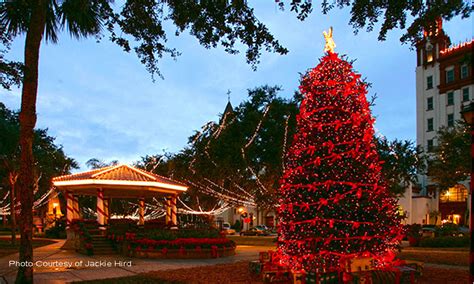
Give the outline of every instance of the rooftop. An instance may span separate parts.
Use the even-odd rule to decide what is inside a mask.
[[[84,172],[56,177],[52,180],[54,186],[59,189],[63,189],[75,191],[80,191],[85,194],[90,194],[97,188],[105,188],[117,190],[120,189],[127,189],[142,190],[160,192],[167,191],[186,191],[188,187],[184,184],[162,176],[124,164],[111,166]],[[111,194],[110,190],[106,190]]]
[[[471,41],[467,41],[453,46],[440,51],[440,55],[443,56],[451,55],[452,54],[462,50],[472,50],[472,46],[474,41],[474,39],[469,40]]]

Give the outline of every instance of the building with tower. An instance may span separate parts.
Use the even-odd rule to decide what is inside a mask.
[[[474,84],[472,57],[473,39],[456,45],[452,45],[449,36],[444,32],[441,18],[437,21],[425,30],[423,39],[416,46],[417,61],[416,74],[416,100],[417,144],[423,147],[428,152],[437,145],[436,136],[439,129],[443,127],[453,127],[455,122],[462,119],[460,112],[463,105],[470,103],[473,98]],[[446,189],[441,192],[435,189],[428,176],[420,176],[420,188],[416,190],[409,190],[406,200],[401,200],[401,206],[410,209],[409,223],[431,224],[443,222],[451,222],[461,224],[467,224],[468,210],[468,197],[469,180],[452,188]]]

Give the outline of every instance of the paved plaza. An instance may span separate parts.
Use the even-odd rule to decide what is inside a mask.
[[[235,256],[213,259],[162,259],[156,260],[131,258],[120,255],[105,255],[87,256],[68,250],[60,250],[65,240],[58,240],[56,243],[34,249],[34,263],[35,283],[68,283],[76,281],[132,276],[141,273],[162,270],[168,270],[226,263],[230,263],[247,260],[254,260],[258,258],[258,252],[274,248],[266,246],[249,246],[241,245],[237,247]],[[14,283],[18,264],[18,253],[0,258],[0,283]]]

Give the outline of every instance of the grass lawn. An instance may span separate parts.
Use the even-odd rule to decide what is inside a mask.
[[[165,283],[262,283],[261,278],[250,274],[248,270],[248,262],[239,262],[239,263],[215,265],[184,269],[162,271],[152,272],[130,277],[116,278],[114,279],[79,282],[83,284],[97,284],[101,283],[110,284],[132,284]],[[467,283],[469,278],[468,271],[459,269],[443,269],[428,267],[424,269],[423,275],[419,283],[435,284],[440,283]]]
[[[14,246],[11,245],[11,238],[7,237],[1,237],[0,240],[0,257],[2,257],[10,254],[17,253],[19,247],[20,239],[17,237],[16,245]],[[33,246],[34,248],[43,246],[48,245],[54,243],[54,241],[50,240],[41,240],[33,239]]]
[[[461,248],[463,249],[455,248],[405,248],[398,255],[399,259],[414,260],[419,261],[427,263],[440,264],[452,265],[461,266],[469,266],[469,248]]]
[[[397,256],[402,259],[419,261],[427,263],[440,264],[463,266],[469,266],[469,248],[437,248],[415,247],[406,247]],[[263,246],[276,247],[276,243],[274,242],[275,236],[269,236],[261,237],[255,236],[244,236],[232,235],[227,237],[232,240],[238,245]]]

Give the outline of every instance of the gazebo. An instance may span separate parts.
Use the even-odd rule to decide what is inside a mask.
[[[187,186],[181,183],[128,165],[121,164],[74,174],[61,176],[53,178],[52,183],[55,188],[64,193],[66,200],[66,223],[68,230],[73,219],[80,219],[80,212],[78,196],[97,196],[97,219],[100,229],[105,230],[110,218],[110,203],[112,199],[134,198],[138,199],[139,209],[139,225],[144,225],[145,220],[144,216],[145,210],[145,198],[150,197],[166,197],[166,213],[165,222],[173,226],[177,226],[177,211],[176,202],[178,194],[187,190]]]

